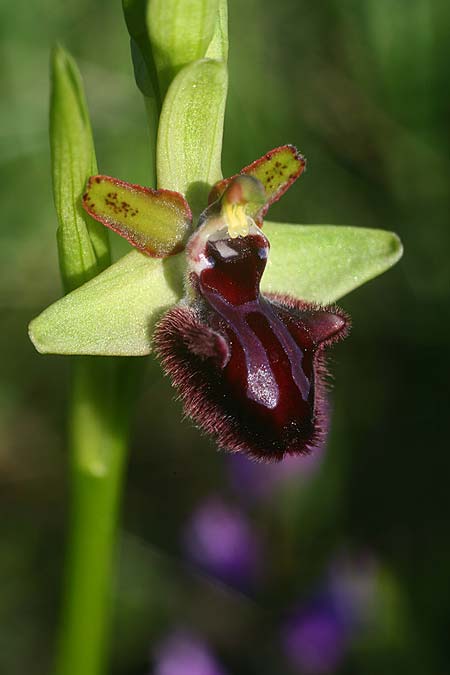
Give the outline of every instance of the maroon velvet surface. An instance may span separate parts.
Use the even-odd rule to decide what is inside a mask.
[[[348,324],[347,316],[337,308],[320,308],[293,298],[277,296],[263,297],[258,288],[268,255],[268,242],[261,233],[243,237],[207,242],[205,252],[210,266],[202,270],[195,280],[199,298],[192,306],[181,305],[169,311],[159,324],[155,336],[156,346],[166,371],[179,391],[187,412],[201,428],[215,437],[219,445],[232,451],[243,451],[259,459],[278,460],[286,454],[304,454],[322,442],[326,429],[324,347],[346,335]]]

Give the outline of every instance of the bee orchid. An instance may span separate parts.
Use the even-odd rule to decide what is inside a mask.
[[[274,461],[290,455],[307,453],[322,443],[327,429],[325,348],[346,336],[349,328],[349,317],[336,306],[321,307],[287,295],[261,294],[260,284],[269,256],[270,244],[263,231],[263,218],[269,206],[281,196],[305,168],[305,160],[293,146],[281,146],[244,169],[237,175],[219,182],[212,189],[208,205],[194,230],[189,206],[181,194],[164,190],[152,190],[104,176],[90,178],[83,200],[84,207],[89,214],[123,236],[138,249],[154,257],[166,257],[185,247],[187,267],[184,298],[164,315],[156,327],[153,340],[164,370],[179,393],[186,412],[200,428],[215,439],[219,446],[233,452],[243,452],[258,460]]]

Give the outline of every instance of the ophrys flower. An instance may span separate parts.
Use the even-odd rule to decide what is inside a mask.
[[[243,170],[241,174],[219,182],[212,190],[209,205],[201,215],[197,226],[192,232],[191,212],[182,195],[170,191],[146,189],[103,176],[92,177],[84,197],[84,206],[93,217],[127,238],[134,246],[152,256],[161,257],[172,254],[186,243],[187,268],[184,299],[168,311],[156,327],[154,341],[164,369],[179,392],[187,414],[222,447],[232,451],[241,451],[259,459],[278,460],[287,454],[304,454],[321,442],[326,431],[324,348],[347,334],[349,319],[338,307],[321,307],[287,295],[261,294],[260,281],[267,263],[270,245],[262,229],[265,212],[304,170],[304,158],[291,146],[283,146],[272,151]]]

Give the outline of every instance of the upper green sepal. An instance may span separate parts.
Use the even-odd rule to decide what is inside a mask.
[[[191,228],[192,216],[189,206],[183,196],[177,192],[166,190],[156,190],[127,182],[107,176],[98,175],[90,177],[83,198],[83,207],[91,216],[129,241],[134,247],[152,257],[165,257],[179,251],[184,247]]]
[[[228,79],[226,66],[223,62],[210,59],[203,59],[184,67],[173,80],[164,101],[159,124],[157,148],[157,172],[158,186],[177,191],[185,195],[196,218],[204,208],[208,194],[213,184],[222,178],[221,167],[221,159],[224,116]]]
[[[30,336],[36,348],[42,353],[140,356],[151,352],[151,335],[156,322],[163,312],[182,297],[186,258],[183,253],[164,260],[152,259],[133,251],[90,282],[51,305],[30,324]],[[298,298],[323,304],[334,302],[347,293],[391,267],[401,257],[402,247],[397,235],[386,231],[342,226],[292,225],[266,222],[265,231],[271,242],[271,250],[267,267],[261,285],[263,292],[290,294]]]

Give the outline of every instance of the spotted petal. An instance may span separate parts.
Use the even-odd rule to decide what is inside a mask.
[[[90,178],[83,198],[83,207],[91,216],[122,236],[138,249],[153,257],[165,257],[181,250],[184,246],[190,230],[192,219],[190,208],[183,196],[177,192],[166,190],[156,190],[132,184],[106,176],[98,175]]]
[[[260,181],[264,188],[266,196],[266,202],[262,208],[259,204],[255,205],[253,211],[247,209],[248,214],[252,216],[260,224],[270,205],[279,200],[296,179],[302,174],[306,166],[306,160],[293,145],[285,145],[274,149],[248,166],[243,168],[239,173],[252,176]],[[209,195],[209,204],[220,198],[232,180],[237,177],[236,175],[222,180],[215,184]]]

